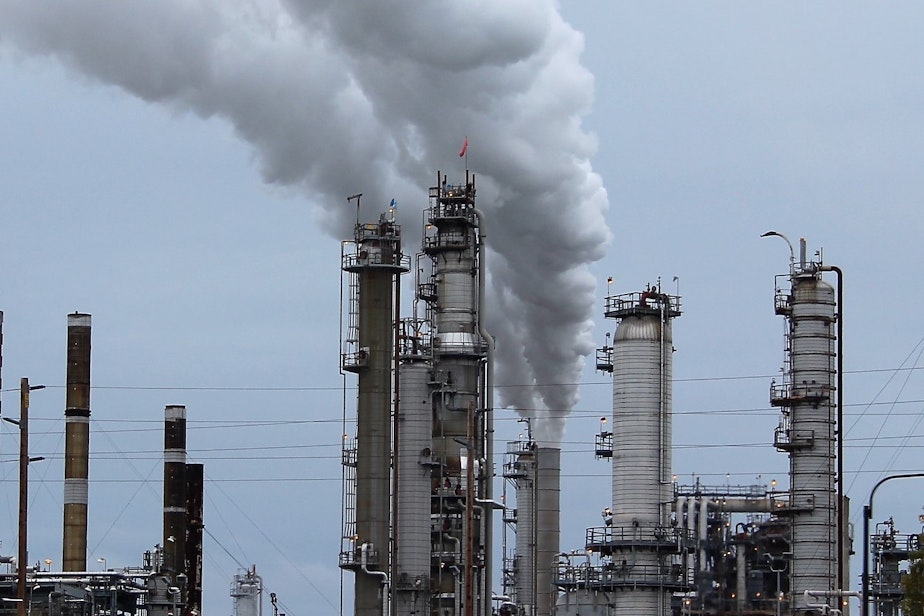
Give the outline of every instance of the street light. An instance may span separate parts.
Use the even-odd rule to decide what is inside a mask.
[[[782,600],[784,595],[781,588],[781,574],[787,570],[787,563],[781,556],[777,558],[770,554],[766,554],[764,555],[768,562],[770,571],[776,573],[776,616],[780,616]]]
[[[44,385],[29,386],[29,379],[24,376],[21,380],[20,395],[20,417],[19,421],[3,417],[3,420],[18,426],[20,430],[19,485],[18,555],[17,562],[18,583],[17,581],[18,616],[26,616],[27,612],[26,597],[26,575],[28,558],[27,551],[28,501],[28,466],[31,461],[40,461],[44,457],[29,458],[28,451],[28,429],[29,395],[32,390],[44,389]]]
[[[869,616],[870,599],[869,594],[869,562],[870,558],[869,551],[869,532],[870,520],[873,514],[873,500],[876,492],[881,485],[888,481],[895,479],[924,477],[924,473],[910,473],[906,474],[899,474],[888,476],[878,481],[871,490],[868,504],[864,505],[863,512],[864,523],[863,528],[864,537],[863,550],[862,598],[862,602],[863,608],[861,616]]]
[[[103,565],[102,566],[103,571],[107,570],[106,569],[106,564],[107,562],[105,557],[101,557],[97,559],[98,564],[99,563]]]

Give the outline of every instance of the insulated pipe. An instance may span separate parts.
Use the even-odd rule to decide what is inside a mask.
[[[708,512],[709,506],[713,504],[712,500],[708,498],[704,498],[699,501],[698,514],[698,523],[699,531],[698,535],[700,543],[700,570],[705,571],[708,569],[707,564],[707,549],[706,549],[708,530]]]
[[[486,478],[484,492],[484,500],[493,500],[493,484],[494,470],[493,447],[494,428],[493,401],[494,338],[484,324],[484,313],[486,278],[486,246],[485,215],[477,208],[472,209],[478,221],[479,258],[478,287],[478,313],[477,324],[479,333],[485,341],[486,351],[486,361],[484,381],[484,390],[485,406],[484,410],[485,430],[485,442]],[[486,507],[483,514],[485,555],[484,563],[485,583],[484,593],[486,605],[485,613],[488,613],[492,601],[493,507]]]
[[[361,546],[361,567],[363,572],[371,576],[380,577],[383,588],[382,593],[383,608],[382,613],[389,614],[388,596],[389,590],[389,580],[388,575],[385,571],[371,570],[368,569],[368,560],[367,553],[370,548],[372,548],[372,544],[364,542]]]
[[[844,409],[843,362],[843,272],[838,266],[821,266],[820,271],[833,271],[837,277],[837,357],[836,361],[837,415],[836,423],[837,429],[837,473],[837,532],[838,570],[838,588],[844,589],[847,584],[848,576],[845,570],[846,561],[844,548],[845,528],[843,463],[843,448],[844,428],[843,415]]]
[[[770,513],[774,511],[773,503],[770,498],[757,498],[751,499],[747,498],[735,497],[733,498],[725,498],[713,501],[716,508],[721,511],[736,513]]]
[[[91,315],[78,313],[68,314],[67,339],[66,406],[65,413],[65,456],[63,512],[63,548],[62,571],[86,571],[87,539],[90,397]]]

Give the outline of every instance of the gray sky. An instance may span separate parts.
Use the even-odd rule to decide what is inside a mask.
[[[256,566],[289,615],[337,613],[342,385],[338,371],[339,244],[354,214],[344,196],[362,191],[368,217],[395,196],[408,238],[414,238],[437,168],[460,177],[459,145],[467,134],[482,207],[491,217],[494,313],[512,405],[523,408],[574,407],[563,439],[563,549],[582,547],[585,526],[596,525],[607,498],[609,465],[592,460],[593,435],[610,405],[610,382],[579,356],[603,340],[602,298],[613,275],[613,292],[635,291],[661,277],[672,291],[677,275],[685,314],[675,323],[675,471],[686,484],[696,475],[709,484],[785,481],[786,458],[770,445],[778,414],[768,404],[769,381],[783,360],[783,320],[773,314],[773,276],[786,270],[788,253],[781,240],[758,238],[768,228],[799,237],[845,271],[846,489],[858,512],[876,479],[889,473],[920,470],[922,382],[916,368],[923,343],[917,271],[921,229],[924,68],[916,28],[924,13],[915,3],[693,3],[577,2],[450,3],[435,16],[416,2],[390,2],[362,15],[359,3],[219,3],[197,10],[148,2],[125,12],[111,4],[63,3],[47,14],[29,2],[0,1],[0,244],[5,390],[24,376],[53,387],[33,395],[32,453],[49,459],[32,467],[31,560],[60,559],[66,313],[79,309],[94,316],[89,558],[113,566],[134,565],[160,538],[163,405],[188,405],[190,458],[206,464],[206,607],[229,613],[228,584],[239,563]],[[2,553],[15,552],[16,437],[4,423],[0,443]],[[875,518],[894,516],[903,532],[917,531],[921,504],[908,481],[881,489]],[[500,441],[517,436],[516,412],[498,413]],[[16,417],[17,395],[3,394],[3,414]],[[532,387],[562,381],[574,387]]]

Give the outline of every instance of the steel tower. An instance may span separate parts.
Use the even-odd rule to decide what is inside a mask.
[[[388,613],[390,549],[392,438],[392,390],[395,326],[399,274],[408,270],[408,260],[401,252],[400,230],[391,211],[381,215],[378,223],[356,224],[353,241],[342,245],[342,269],[349,274],[348,324],[341,357],[342,370],[358,374],[356,441],[350,444],[345,435],[343,459],[344,469],[344,523],[339,566],[355,573],[354,613],[358,616],[381,616]]]
[[[832,271],[818,262],[806,262],[804,239],[799,263],[792,261],[789,275],[776,277],[775,311],[786,318],[786,354],[782,383],[771,383],[771,404],[781,408],[781,419],[774,436],[774,446],[789,455],[790,492],[775,513],[790,518],[791,535],[790,589],[792,613],[802,613],[822,602],[838,609],[842,607],[836,596],[842,590],[838,567],[846,550],[839,551],[838,499],[836,490],[837,434],[838,425],[835,410],[837,339],[835,327],[838,317],[834,288],[822,279],[822,271]],[[832,596],[809,602],[805,599],[806,590],[818,596],[828,593]],[[780,287],[780,278],[789,283],[788,289]]]
[[[450,184],[445,176],[438,175],[438,184],[429,190],[429,207],[425,213],[423,251],[430,261],[428,275],[419,285],[418,297],[427,303],[427,318],[432,328],[433,370],[433,401],[431,501],[433,556],[430,577],[432,591],[431,614],[438,616],[489,614],[491,605],[490,576],[490,500],[493,470],[490,466],[490,423],[486,393],[488,345],[480,314],[483,295],[483,228],[480,214],[475,206],[475,181],[467,174],[465,184]]]
[[[559,599],[557,614],[571,616],[651,616],[670,613],[672,593],[689,589],[688,578],[681,555],[692,547],[690,531],[670,522],[674,499],[671,469],[672,411],[672,320],[680,315],[680,297],[663,294],[656,285],[643,291],[606,297],[605,316],[619,321],[611,344],[598,351],[598,369],[612,372],[614,380],[612,430],[603,433],[598,441],[597,456],[612,459],[612,506],[603,510],[604,526],[586,529],[586,553],[567,554],[559,567],[556,582],[565,593]]]

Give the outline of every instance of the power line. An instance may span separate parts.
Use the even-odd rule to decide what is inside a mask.
[[[341,391],[343,386],[201,386],[145,385],[92,385],[91,390],[138,391],[204,391],[227,392],[302,392],[325,391]],[[769,374],[716,376],[677,378],[673,379],[673,383],[713,382],[778,378],[779,374]],[[602,381],[586,381],[532,384],[496,384],[495,389],[507,389],[526,387],[534,388],[590,385],[611,385],[610,379]],[[844,371],[845,375],[888,373],[924,370],[924,366],[914,366],[910,367],[886,368],[876,368]],[[46,389],[63,389],[65,385],[46,385]],[[18,391],[18,388],[7,388],[0,391],[7,392]]]

